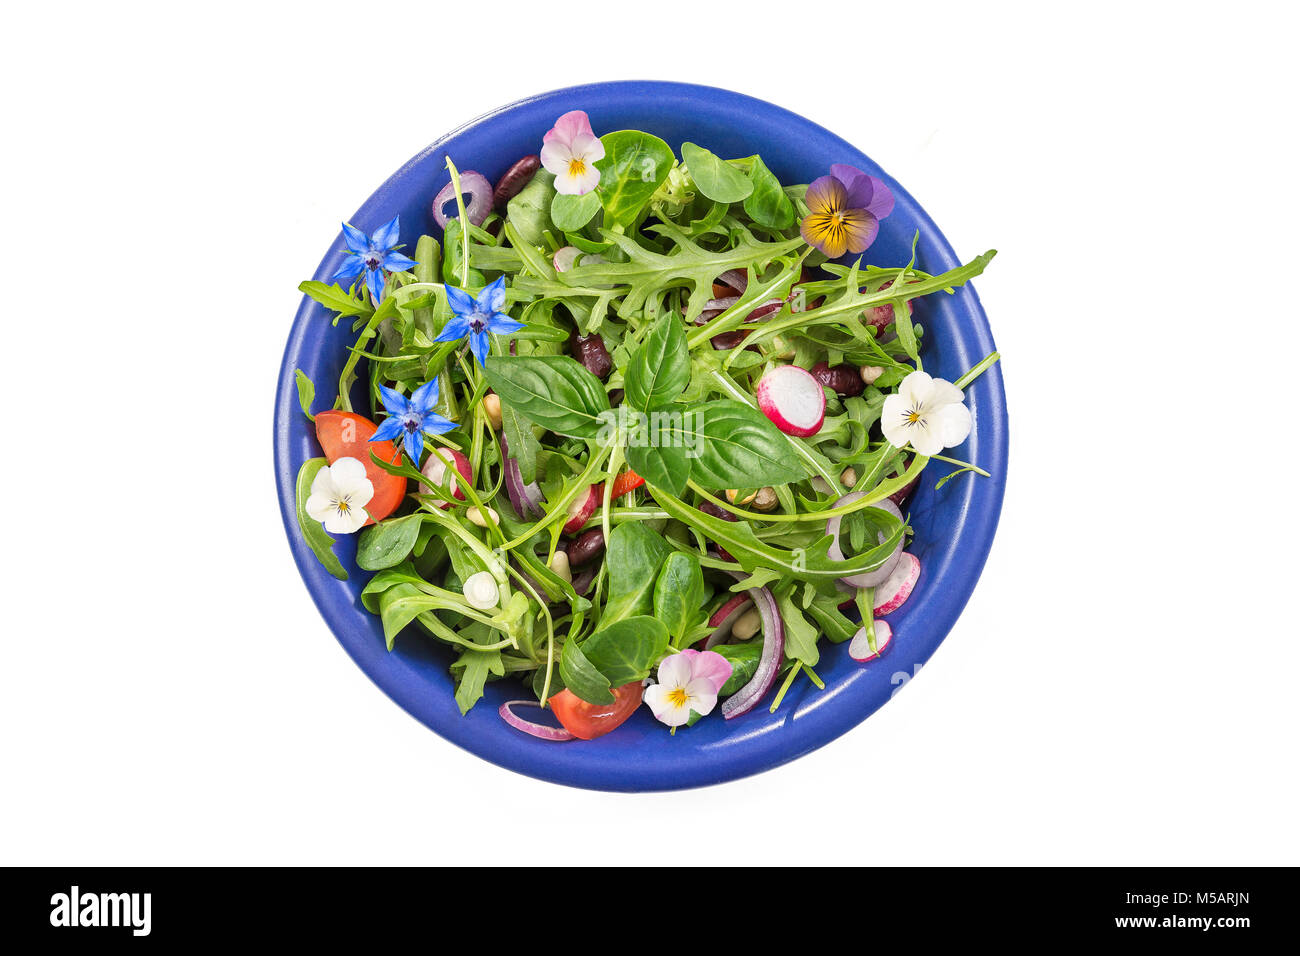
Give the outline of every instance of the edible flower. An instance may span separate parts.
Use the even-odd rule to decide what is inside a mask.
[[[468,335],[471,349],[480,366],[484,365],[489,349],[488,333],[507,334],[523,329],[525,324],[512,320],[500,311],[505,301],[505,277],[501,276],[481,291],[476,299],[463,290],[449,285],[446,288],[448,303],[454,314],[435,341],[440,342],[456,341]]]
[[[882,410],[881,427],[885,438],[895,447],[902,448],[910,443],[917,453],[926,456],[936,455],[944,448],[958,445],[966,439],[972,427],[971,411],[963,404],[963,392],[950,382],[933,377],[922,371],[913,371],[901,382],[897,393],[886,396]]]
[[[438,435],[455,428],[457,424],[432,411],[439,397],[439,383],[436,377],[415,390],[409,399],[393,389],[382,385],[378,386],[388,416],[370,438],[371,442],[388,441],[401,435],[408,455],[418,468],[423,448],[423,434]]]
[[[712,651],[683,650],[664,659],[658,667],[658,682],[647,687],[643,698],[657,719],[668,726],[675,727],[687,724],[692,711],[701,716],[709,714],[716,704],[718,694],[732,673],[732,664],[721,655]]]
[[[588,116],[583,110],[573,110],[562,115],[545,135],[539,157],[544,168],[556,176],[554,185],[558,194],[583,195],[595,189],[600,180],[600,173],[594,164],[605,157],[604,145],[593,133]]]
[[[304,507],[309,516],[314,520],[323,522],[326,531],[337,534],[350,534],[365,525],[369,518],[365,508],[375,494],[372,483],[366,476],[366,469],[362,462],[352,457],[341,457],[331,465],[323,467],[316,474]]]
[[[818,178],[808,188],[805,201],[810,211],[801,224],[801,234],[805,241],[833,259],[844,255],[846,251],[855,254],[864,252],[875,240],[879,227],[879,220],[889,215],[894,207],[894,197],[883,181],[849,165],[835,164],[830,167],[830,175]]]
[[[343,264],[332,278],[331,282],[346,282],[350,288],[358,276],[365,272],[365,284],[370,292],[372,303],[377,307],[382,299],[386,280],[386,272],[403,271],[413,268],[416,264],[414,260],[396,251],[399,237],[399,217],[395,217],[368,237],[365,233],[346,222],[342,224],[345,242],[350,251]]]

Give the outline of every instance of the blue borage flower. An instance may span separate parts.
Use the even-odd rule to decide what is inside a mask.
[[[446,289],[448,303],[454,314],[435,341],[440,342],[452,342],[468,336],[471,349],[480,366],[484,365],[489,349],[489,333],[508,334],[524,328],[524,324],[513,320],[500,311],[505,302],[505,279],[503,275],[483,289],[476,299],[461,289],[448,285]]]
[[[401,436],[407,453],[415,465],[419,467],[423,446],[423,437],[426,433],[431,436],[441,434],[456,428],[457,424],[433,412],[439,393],[438,379],[434,378],[414,391],[409,399],[393,389],[379,385],[382,401],[389,415],[371,437],[370,442],[391,440]]]
[[[347,223],[342,224],[345,241],[350,252],[330,281],[345,283],[351,288],[358,276],[365,272],[365,285],[369,289],[373,305],[377,306],[382,299],[386,280],[386,272],[403,271],[413,268],[416,264],[414,260],[396,251],[399,237],[399,217],[395,217],[368,237],[360,230]]]

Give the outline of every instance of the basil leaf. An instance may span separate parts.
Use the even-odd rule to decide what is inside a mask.
[[[615,688],[626,684],[644,679],[667,650],[670,636],[664,623],[654,617],[642,615],[626,618],[604,627],[582,643],[581,649],[587,661]]]
[[[691,461],[688,448],[681,443],[666,444],[638,438],[630,434],[625,450],[628,463],[635,472],[649,482],[677,496],[685,492],[691,473]]]
[[[564,644],[560,658],[560,672],[567,688],[583,700],[595,704],[608,704],[614,701],[610,682],[586,657],[581,647],[575,641],[569,641]]]
[[[793,225],[795,217],[794,207],[779,181],[758,155],[751,158],[750,179],[754,190],[744,201],[744,210],[755,222],[773,229],[783,230]]]
[[[670,312],[662,316],[633,355],[625,372],[625,402],[638,410],[646,412],[669,403],[679,395],[689,382],[691,368],[685,333],[681,322],[674,313]]]
[[[763,641],[757,639],[748,642],[715,646],[711,650],[721,655],[732,664],[732,674],[719,690],[719,697],[728,696],[740,690],[751,678],[756,671],[761,657]]]
[[[609,537],[606,556],[610,585],[604,613],[601,619],[606,624],[628,617],[649,614],[652,609],[652,591],[660,566],[672,549],[665,539],[642,524],[629,522],[615,526]]]
[[[653,610],[655,619],[663,623],[672,637],[676,639],[681,638],[700,615],[700,611],[705,599],[705,591],[702,570],[698,556],[675,550],[665,560],[656,581],[653,596]]]
[[[377,571],[393,567],[406,559],[414,549],[423,521],[422,515],[414,514],[405,517],[383,521],[364,529],[359,538],[356,560],[360,568],[371,571]]]
[[[690,446],[698,452],[692,463],[692,479],[702,486],[718,488],[757,487],[797,481],[807,476],[789,441],[761,412],[741,402],[727,399],[697,406],[687,420],[692,423],[694,441]]]
[[[606,424],[600,413],[609,410],[608,397],[601,382],[570,356],[493,356],[488,358],[484,373],[489,383],[504,405],[509,404],[522,416],[551,431],[577,438],[596,438]]]
[[[754,185],[741,170],[724,161],[708,150],[695,144],[687,142],[681,146],[682,157],[699,191],[708,198],[717,202],[728,203],[739,201],[751,195]]]
[[[522,479],[526,484],[535,480],[537,471],[537,455],[540,449],[540,445],[529,423],[515,408],[512,404],[503,402],[501,406],[503,430],[510,454],[516,461],[519,466]]]
[[[314,419],[310,408],[315,396],[315,385],[300,369],[295,369],[295,379],[300,406],[304,414],[310,419]]]
[[[326,466],[327,460],[323,457],[306,460],[301,467],[296,480],[296,508],[298,524],[306,542],[321,563],[332,576],[340,580],[348,580],[348,575],[337,556],[333,552],[334,539],[325,531],[322,523],[315,520],[305,511],[305,505],[310,493],[311,485],[320,469]]]
[[[668,176],[675,162],[672,150],[662,139],[641,131],[625,130],[607,134],[601,137],[606,155],[595,164],[601,175],[599,196],[606,213],[606,225],[628,227],[634,223],[643,209]]]
[[[576,232],[584,228],[601,207],[600,195],[594,190],[580,196],[556,193],[551,202],[550,211],[550,218],[555,227],[564,232]]]

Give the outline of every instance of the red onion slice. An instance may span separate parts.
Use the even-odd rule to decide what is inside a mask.
[[[903,549],[902,537],[891,554],[880,567],[873,571],[850,575],[840,578],[843,583],[854,588],[862,588],[875,587],[888,578],[898,561]],[[828,549],[828,557],[837,561],[846,560],[840,544],[840,529],[843,516],[835,516],[828,520],[825,530],[833,539]],[[903,516],[897,506],[887,498],[868,506],[888,512],[901,521]],[[866,492],[856,492],[845,496],[836,501],[834,507],[850,504],[865,496]],[[883,542],[885,536],[879,535],[878,540]]]
[[[481,225],[491,210],[493,203],[493,187],[485,177],[472,169],[460,173],[461,192],[466,204],[466,215],[470,223],[476,226]],[[445,228],[449,217],[443,212],[448,203],[454,203],[456,195],[454,184],[448,183],[437,195],[432,204],[433,218],[440,228]]]
[[[710,617],[709,625],[714,629],[709,635],[704,646],[706,650],[711,649],[726,640],[730,636],[733,623],[752,605],[753,600],[747,592],[735,595],[729,599]]]
[[[725,719],[731,719],[747,713],[761,700],[775,681],[784,652],[785,639],[783,622],[774,597],[768,588],[762,587],[747,590],[759,611],[762,622],[763,647],[758,665],[750,681],[723,703],[721,710]],[[739,581],[743,577],[733,574]]]
[[[748,280],[748,276],[746,270],[733,269],[725,272],[716,278],[716,282],[721,285],[724,285],[736,290],[737,294],[743,294],[747,288]]]
[[[504,481],[511,504],[521,520],[525,520],[531,515],[540,518],[545,514],[541,503],[546,499],[539,486],[536,482],[524,484],[519,464],[509,453],[504,431],[500,436],[500,442],[503,459]]]
[[[541,708],[539,702],[527,700],[514,700],[503,703],[499,709],[499,715],[509,725],[527,734],[546,741],[559,742],[575,739],[574,735],[567,730],[527,720],[515,714],[511,708],[518,706],[525,706]]]

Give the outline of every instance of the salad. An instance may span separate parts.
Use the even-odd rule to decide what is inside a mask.
[[[932,461],[951,465],[939,483],[983,469],[942,453],[965,440],[973,424],[961,390],[999,359],[993,352],[953,383],[926,374],[913,301],[948,292],[983,272],[993,251],[938,276],[924,273],[912,261],[876,265],[864,259],[895,200],[884,181],[839,163],[808,185],[783,185],[760,157],[724,158],[688,141],[678,150],[645,130],[593,132],[586,112],[561,115],[533,155],[522,157],[496,183],[447,159],[449,183],[430,200],[441,236],[404,237],[398,217],[369,234],[345,222],[346,259],[330,281],[299,286],[356,334],[337,384],[296,376],[301,409],[313,422],[322,454],[303,463],[296,482],[298,524],[307,545],[336,579],[348,576],[333,548],[339,535],[356,534],[356,565],[373,574],[360,593],[365,608],[379,617],[389,649],[404,632],[448,645],[459,710],[469,712],[492,679],[520,681],[527,697],[501,705],[501,719],[542,740],[590,739],[610,732],[643,704],[674,733],[704,718],[732,719],[762,704],[775,711],[796,680],[824,686],[816,671],[829,643],[869,666],[892,642],[887,616],[906,602],[922,570],[908,549],[907,499]],[[318,387],[336,395],[331,407],[314,412]]]

